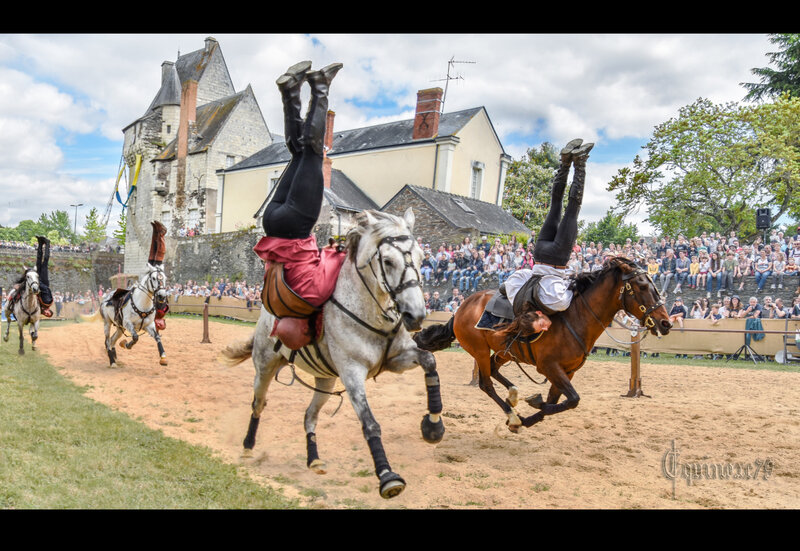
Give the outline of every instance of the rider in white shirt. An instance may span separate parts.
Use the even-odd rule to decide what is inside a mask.
[[[584,190],[586,160],[594,144],[590,143],[583,144],[581,138],[569,142],[561,152],[561,163],[553,181],[550,209],[539,234],[533,253],[535,264],[532,269],[516,270],[505,283],[507,296],[513,305],[517,294],[524,284],[534,275],[541,275],[537,298],[546,311],[542,314],[554,313],[565,310],[570,304],[573,294],[568,288],[567,266],[577,235],[577,223]],[[564,191],[571,164],[575,170],[563,219],[561,215]],[[518,315],[521,305],[517,304],[514,309]]]

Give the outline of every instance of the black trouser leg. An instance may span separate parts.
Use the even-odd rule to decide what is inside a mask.
[[[537,239],[537,247],[539,240],[544,241],[553,241],[557,235],[559,221],[561,217],[563,198],[570,166],[570,162],[564,163],[562,162],[553,179],[553,186],[551,194],[551,200],[549,212],[543,224]]]

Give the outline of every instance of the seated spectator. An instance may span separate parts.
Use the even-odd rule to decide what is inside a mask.
[[[435,272],[434,263],[429,252],[426,252],[422,261],[420,271],[421,274],[424,278],[426,283],[430,282],[432,274]]]
[[[751,260],[744,250],[739,254],[737,266],[734,273],[734,278],[740,278],[739,292],[742,290],[747,277],[752,274],[752,269]]]
[[[451,296],[447,299],[447,303],[445,307],[445,310],[449,311],[454,314],[455,314],[463,302],[464,298],[460,293],[458,288],[454,286]]]
[[[438,291],[434,291],[433,296],[429,300],[426,305],[426,309],[431,312],[440,311],[444,311],[445,308]]]
[[[781,298],[777,297],[774,301],[768,308],[769,319],[786,319],[789,314],[790,310],[785,307]]]
[[[697,284],[699,269],[699,261],[697,255],[691,257],[689,273],[687,280],[689,284],[689,289],[697,289]]]
[[[687,315],[687,311],[682,301],[681,297],[675,297],[673,306],[669,314],[669,320],[674,324],[677,322],[681,329],[683,327],[683,320]]]

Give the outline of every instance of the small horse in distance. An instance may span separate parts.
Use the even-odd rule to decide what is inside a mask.
[[[15,282],[16,288],[11,292],[6,305],[5,312],[8,325],[2,340],[8,342],[11,323],[11,314],[13,314],[19,329],[19,354],[24,356],[24,344],[23,329],[25,325],[30,325],[31,349],[36,351],[36,341],[38,337],[38,327],[41,316],[41,309],[39,301],[40,284],[38,272],[33,268],[25,268],[22,276]]]
[[[319,474],[325,473],[326,466],[319,458],[315,431],[319,412],[330,396],[337,378],[341,380],[362,426],[362,430],[373,459],[381,496],[388,499],[398,495],[406,486],[405,481],[390,468],[381,439],[381,428],[370,410],[365,391],[365,380],[385,371],[399,373],[418,366],[424,370],[429,413],[423,416],[421,430],[425,442],[436,443],[442,439],[444,431],[438,373],[433,354],[418,348],[408,333],[419,329],[426,315],[425,302],[421,288],[420,267],[424,254],[412,234],[414,222],[413,212],[409,207],[402,217],[376,211],[365,211],[359,215],[359,224],[348,234],[346,258],[341,268],[333,294],[322,310],[322,336],[312,344],[299,349],[295,354],[270,334],[277,319],[263,306],[255,332],[248,341],[231,345],[222,353],[233,365],[252,357],[256,371],[250,424],[243,444],[245,457],[252,455],[257,428],[266,404],[266,393],[272,379],[280,369],[290,363],[315,377],[315,390],[304,419],[307,441],[307,466]]]
[[[457,338],[461,347],[472,356],[478,369],[479,387],[499,405],[506,415],[509,430],[516,433],[520,426],[530,427],[547,416],[577,407],[580,398],[571,381],[578,369],[583,366],[596,341],[609,325],[618,311],[623,310],[638,319],[653,335],[668,334],[672,326],[662,298],[647,272],[623,257],[611,257],[601,270],[577,275],[572,285],[574,296],[567,310],[551,316],[552,324],[548,330],[517,339],[525,314],[513,321],[489,330],[476,328],[486,307],[496,290],[487,290],[476,293],[466,299],[453,317],[445,324],[434,325],[418,333],[414,338],[420,348],[431,351],[444,350]],[[525,400],[540,411],[528,417],[520,418],[515,410],[518,400],[518,389],[498,371],[509,361],[533,365],[551,384],[546,402],[538,395]],[[505,401],[498,395],[490,378],[505,386],[509,393]],[[557,403],[562,394],[567,398],[564,402]]]
[[[127,331],[131,338],[130,342],[124,339],[119,343],[128,350],[138,342],[139,334],[146,332],[156,341],[160,358],[160,365],[168,365],[164,348],[155,323],[157,303],[162,304],[167,301],[166,278],[162,264],[155,266],[148,263],[144,272],[137,283],[126,289],[111,290],[104,295],[98,312],[104,323],[105,345],[111,368],[117,367],[116,343]],[[112,327],[116,331],[111,334]]]

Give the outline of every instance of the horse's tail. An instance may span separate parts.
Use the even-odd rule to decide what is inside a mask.
[[[231,366],[237,365],[243,362],[252,356],[255,333],[254,333],[245,341],[240,341],[227,346],[222,352],[222,360],[226,363]]]
[[[89,315],[80,314],[79,316],[81,321],[90,322],[101,321],[102,317],[100,308],[93,313]]]
[[[433,325],[413,335],[413,339],[419,348],[425,350],[432,352],[443,350],[449,347],[456,338],[453,330],[454,316],[445,324],[441,324]]]

